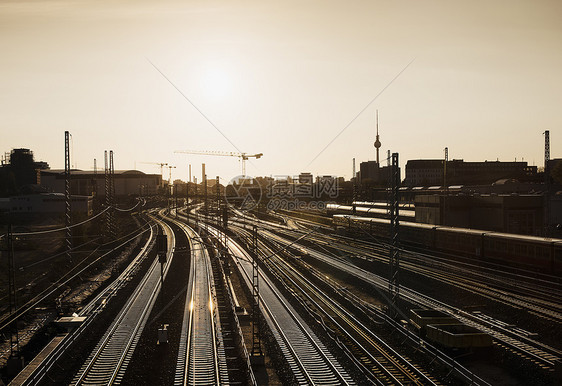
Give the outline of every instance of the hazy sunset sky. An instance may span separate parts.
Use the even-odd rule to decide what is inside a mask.
[[[103,168],[103,150],[114,150],[116,169],[134,169],[157,174],[160,167],[140,162],[166,162],[177,166],[172,177],[186,180],[188,162],[199,179],[201,162],[206,163],[208,176],[229,178],[241,172],[237,158],[176,155],[179,149],[237,151],[151,64],[159,68],[242,152],[265,154],[262,159],[247,164],[248,175],[297,174],[302,171],[351,177],[352,157],[359,162],[374,159],[375,110],[379,109],[381,156],[385,160],[387,149],[399,153],[402,167],[408,159],[441,158],[446,145],[452,158],[470,161],[523,159],[532,165],[543,166],[545,128],[551,131],[551,157],[562,157],[562,1],[550,1],[194,1],[0,1],[0,127],[2,135],[0,152],[22,147],[33,149],[36,159],[48,162],[52,168],[64,168],[64,130],[71,131],[73,163],[78,169],[92,169],[94,157]],[[312,163],[321,150],[412,61],[411,65]]]

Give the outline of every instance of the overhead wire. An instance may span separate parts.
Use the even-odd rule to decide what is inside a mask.
[[[121,212],[128,212],[133,210],[140,205],[140,200],[136,205],[128,209],[121,209],[115,206],[107,207],[99,213],[92,217],[81,222],[72,225],[68,228],[74,228],[84,224],[88,222],[92,221],[110,209],[114,209]],[[31,235],[52,233],[64,231],[67,229],[67,227],[58,228],[43,231],[23,232],[15,232],[11,235],[18,236],[26,236]],[[4,234],[0,235],[0,239],[6,236]]]
[[[51,288],[56,285],[56,288],[54,288],[49,292],[34,302],[33,299],[29,301],[25,304],[20,307],[18,311],[14,312],[2,321],[0,327],[0,331],[2,330],[33,308],[49,296],[53,294],[56,290],[60,288],[74,278],[78,276],[82,273],[88,268],[95,263],[104,257],[116,250],[122,247],[131,241],[138,236],[138,235],[125,241],[119,245],[100,256],[91,262],[79,271],[67,279],[63,282],[59,283],[60,279],[56,282],[52,284],[39,295],[37,295],[34,299],[43,294]],[[146,229],[139,233],[139,235],[143,233],[149,229]],[[65,274],[62,278],[68,275],[72,270]],[[31,301],[32,302],[34,303],[30,305]]]

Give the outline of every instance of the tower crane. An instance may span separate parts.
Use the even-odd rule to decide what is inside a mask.
[[[250,158],[254,158],[258,159],[262,157],[264,153],[251,154],[235,152],[210,151],[185,150],[178,150],[174,153],[193,154],[198,155],[221,156],[225,156],[236,157],[240,159],[242,164],[242,175],[245,176],[246,174],[246,166],[245,161]]]

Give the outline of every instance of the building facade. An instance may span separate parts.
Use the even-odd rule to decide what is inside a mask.
[[[140,171],[134,170],[127,171],[115,171],[114,176],[115,196],[140,196],[154,195],[158,193],[162,182],[161,174],[146,174]],[[105,197],[105,176],[103,172],[99,173],[88,171],[72,170],[70,178],[71,184],[71,194],[80,195],[94,195],[100,197]],[[41,185],[50,192],[64,193],[65,189],[65,174],[64,170],[50,170],[41,170]]]
[[[537,166],[528,166],[527,162],[502,162],[498,161],[466,162],[462,160],[453,160],[447,161],[446,166],[444,160],[438,159],[431,159],[429,160],[408,160],[406,164],[406,173],[404,185],[412,187],[414,186],[455,185],[480,185],[491,184],[502,179],[516,179],[522,181],[531,181],[537,178]]]
[[[38,162],[34,160],[33,152],[29,149],[23,148],[13,149],[13,150],[5,156],[0,167],[0,196],[6,197],[21,193],[22,188],[40,184],[40,170],[48,169],[49,165],[45,162]]]
[[[21,195],[0,200],[0,212],[21,215],[52,215],[61,216],[65,215],[66,205],[65,195],[61,193],[45,193],[43,194]],[[71,209],[73,214],[83,215],[88,217],[92,215],[93,211],[92,196],[81,196],[73,195],[71,198]]]
[[[449,196],[443,195],[418,195],[415,199],[415,216],[416,222],[438,225],[486,230],[529,235],[542,235],[544,231],[544,201],[542,195],[497,195],[453,195]]]

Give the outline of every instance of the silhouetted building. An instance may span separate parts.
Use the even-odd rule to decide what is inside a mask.
[[[140,171],[134,170],[126,171],[115,171],[114,176],[115,196],[135,196],[140,195],[144,196],[157,194],[162,183],[162,179],[160,174],[146,174]],[[97,173],[90,171],[72,170],[70,175],[71,187],[71,194],[91,196],[95,194],[100,197],[105,197],[105,175],[103,171]],[[64,170],[41,170],[41,185],[50,192],[54,192],[63,193],[65,189],[65,174]]]
[[[557,158],[559,159],[552,159],[548,161],[548,165],[547,166],[551,179],[551,183],[556,183],[562,185],[562,158]]]
[[[373,187],[384,187],[388,186],[389,180],[389,173],[390,167],[386,166],[381,167],[376,161],[367,161],[360,163],[359,180],[360,184],[364,186]],[[400,175],[400,168],[399,173]]]
[[[528,166],[527,162],[505,162],[495,161],[473,162],[465,162],[462,160],[453,160],[447,161],[446,170],[446,181],[444,174],[444,160],[436,159],[430,160],[408,160],[406,166],[406,176],[403,185],[412,186],[451,185],[480,185],[491,184],[501,179],[516,179],[522,181],[530,181],[536,179],[537,175],[537,166]]]
[[[9,196],[21,193],[21,189],[26,186],[40,184],[40,178],[39,171],[48,169],[49,165],[45,162],[35,162],[32,150],[22,148],[17,149],[13,149],[7,158],[3,160],[0,169],[0,196]]]
[[[6,198],[0,200],[0,212],[7,212],[21,216],[43,216],[48,215],[53,216],[64,216],[65,212],[65,195],[61,193],[44,193],[40,194],[23,195]],[[80,196],[72,195],[71,199],[72,213],[80,215],[91,216],[93,212],[92,205],[92,197],[88,196]]]
[[[497,195],[419,195],[415,197],[415,214],[416,222],[439,225],[495,231],[531,235],[541,235],[543,231],[544,217],[543,197],[539,195]]]

